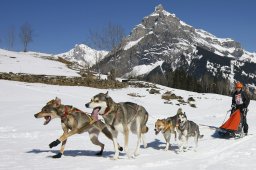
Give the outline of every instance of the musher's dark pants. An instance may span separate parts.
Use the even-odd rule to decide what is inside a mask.
[[[235,109],[232,110],[232,114],[235,110],[239,109],[241,114],[240,113],[241,118],[242,128],[244,133],[248,133],[248,127],[249,129],[247,122],[247,117],[246,119],[247,114],[247,110],[244,114],[243,108],[245,107],[237,105]]]

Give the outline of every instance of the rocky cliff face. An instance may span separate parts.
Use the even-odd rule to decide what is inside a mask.
[[[201,29],[196,29],[182,21],[174,15],[164,10],[163,5],[158,5],[153,13],[143,18],[142,22],[133,29],[130,35],[123,40],[117,50],[108,54],[105,59],[101,62],[101,70],[106,73],[110,71],[111,69],[116,68],[118,75],[126,77],[133,76],[145,76],[152,73],[152,71],[158,66],[164,76],[167,71],[172,71],[181,68],[198,79],[207,73],[213,76],[219,76],[217,78],[228,79],[232,82],[235,80],[242,81],[248,84],[255,85],[256,83],[255,77],[256,75],[256,53],[250,53],[241,48],[240,43],[228,38],[219,38]],[[116,54],[116,67],[115,65],[114,56]]]

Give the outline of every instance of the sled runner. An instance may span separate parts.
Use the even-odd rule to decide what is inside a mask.
[[[232,113],[227,121],[216,130],[217,134],[218,132],[219,137],[223,138],[242,137],[241,120],[241,113],[239,109],[238,109]]]

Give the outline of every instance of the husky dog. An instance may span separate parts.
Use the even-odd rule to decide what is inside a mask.
[[[163,132],[162,133],[165,139],[166,143],[165,151],[167,151],[169,148],[169,144],[171,136],[171,134],[174,134],[175,136],[175,141],[176,139],[176,125],[177,117],[176,115],[172,117],[168,117],[167,119],[158,119],[155,123],[155,132],[156,136],[159,132]]]
[[[111,140],[113,140],[112,134],[111,133],[107,128],[105,124],[101,121],[94,121],[91,117],[91,116],[80,110],[69,105],[62,105],[61,103],[61,99],[60,99],[56,97],[56,99],[50,100],[42,109],[39,113],[35,114],[35,118],[44,118],[45,120],[44,125],[47,125],[52,119],[56,118],[60,118],[61,120],[61,125],[64,132],[62,136],[58,139],[49,144],[50,149],[51,148],[56,146],[62,142],[62,145],[59,153],[53,156],[53,158],[60,158],[64,152],[65,145],[68,137],[69,137],[75,134],[79,134],[84,132],[88,132],[92,143],[101,147],[101,150],[95,155],[102,155],[102,153],[104,149],[104,144],[99,141],[98,138],[99,133],[102,132]],[[122,148],[118,149],[122,150]]]
[[[195,145],[195,150],[197,149],[198,143],[198,139],[203,137],[203,135],[200,135],[199,126],[195,123],[193,121],[187,120],[187,117],[185,113],[181,112],[180,111],[177,115],[177,123],[178,121],[177,130],[179,138],[180,141],[181,139],[181,146],[179,147],[180,151],[185,151],[187,148],[188,142],[188,138],[190,137],[194,137]]]
[[[94,96],[89,103],[84,105],[88,108],[93,108],[93,112],[97,113],[103,117],[105,122],[108,126],[109,130],[112,132],[114,144],[115,154],[113,159],[118,159],[119,155],[117,141],[117,137],[119,132],[124,133],[124,149],[129,159],[132,156],[129,154],[128,145],[129,133],[130,131],[135,134],[137,134],[138,139],[137,140],[137,146],[135,150],[134,155],[135,156],[139,155],[140,139],[142,139],[145,148],[147,145],[144,139],[144,135],[148,130],[146,124],[148,120],[148,113],[143,106],[138,105],[134,103],[129,102],[115,103],[111,97],[109,96],[107,91],[106,95],[105,93],[100,93]]]

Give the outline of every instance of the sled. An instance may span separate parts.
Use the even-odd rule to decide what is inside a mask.
[[[224,138],[241,137],[241,134],[237,132],[242,129],[241,128],[241,113],[239,109],[237,109],[232,113],[227,121],[219,127],[216,131],[219,137]]]

